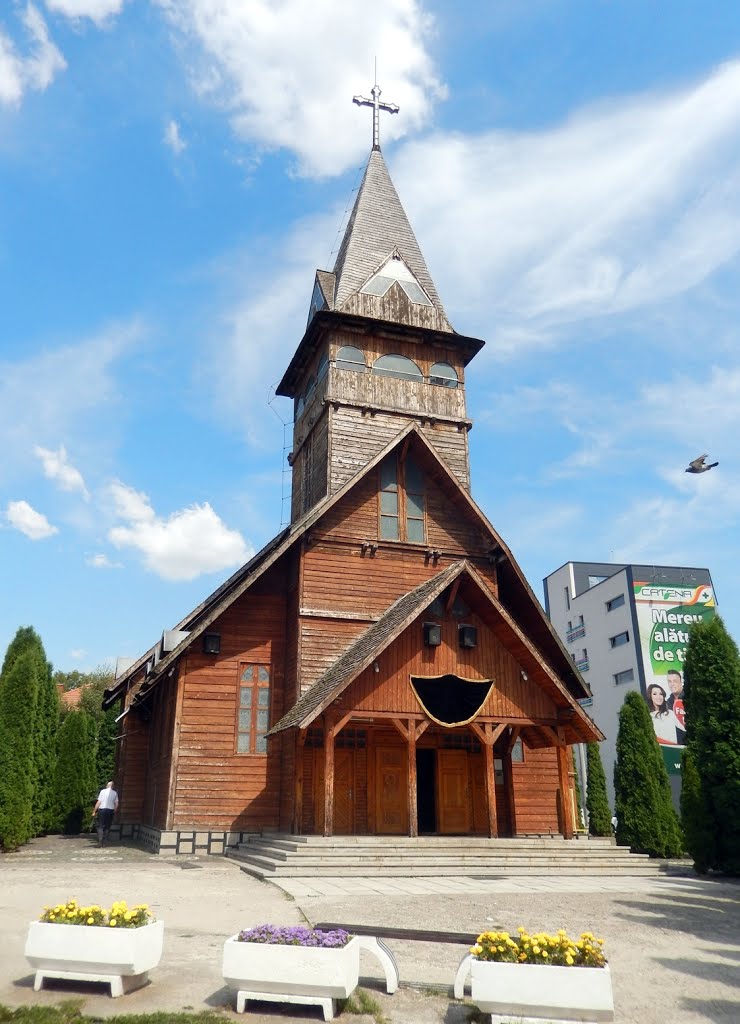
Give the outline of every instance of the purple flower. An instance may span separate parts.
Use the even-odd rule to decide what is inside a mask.
[[[353,936],[342,929],[327,931],[300,926],[283,927],[270,924],[264,924],[253,928],[240,931],[237,938],[241,942],[323,948],[340,948],[345,946]]]

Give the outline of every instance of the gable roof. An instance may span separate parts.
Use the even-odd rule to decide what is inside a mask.
[[[311,687],[305,691],[298,701],[269,731],[267,735],[274,735],[291,727],[306,728],[372,664],[452,582],[464,575],[468,577],[483,599],[493,610],[500,627],[518,646],[517,658],[530,673],[530,678],[544,689],[558,707],[565,710],[567,716],[562,722],[567,743],[598,741],[605,738],[549,665],[543,662],[540,654],[517,626],[509,614],[466,560],[459,560],[402,596],[346,650],[337,659]],[[530,747],[539,745],[533,738],[533,729],[526,729]]]
[[[139,681],[133,699],[143,696],[209,626],[244,593],[332,508],[399,445],[408,441],[434,470],[450,497],[460,502],[478,521],[482,529],[491,539],[491,558],[495,560],[499,579],[499,603],[514,620],[521,621],[528,635],[532,636],[541,655],[556,666],[556,672],[576,698],[590,696],[590,691],[579,673],[509,550],[480,509],[424,435],[418,425],[412,421],[395,436],[389,443],[337,492],[325,498],[290,527],[280,533],[174,628],[188,633],[174,650],[157,661],[145,678]],[[141,671],[158,653],[159,641],[136,661],[105,693],[103,704],[106,708],[120,698]]]

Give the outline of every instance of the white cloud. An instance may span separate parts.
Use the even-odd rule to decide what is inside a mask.
[[[187,148],[187,144],[182,137],[180,133],[180,129],[177,120],[170,119],[165,126],[164,137],[165,144],[178,156]]]
[[[433,33],[433,22],[417,0],[376,0],[371,4],[349,3],[343,0],[249,0],[155,0],[175,28],[195,45],[189,63],[197,92],[218,102],[229,113],[238,135],[268,149],[287,149],[297,153],[304,174],[326,175],[340,172],[369,150],[371,142],[371,113],[352,106],[354,94],[369,95],[376,56],[385,100],[400,104],[401,116],[382,115],[381,138],[393,140],[427,122],[432,100],[445,94],[425,48]]]
[[[45,20],[36,6],[29,2],[19,16],[30,42],[29,51],[24,55],[20,53],[9,36],[5,33],[0,24],[0,104],[17,106],[28,89],[44,91],[51,83],[57,74],[66,68],[65,58],[51,40]]]
[[[56,481],[63,491],[80,492],[85,499],[90,498],[81,472],[69,462],[68,456],[65,448],[61,445],[56,452],[36,445],[33,453],[41,460],[44,473],[47,478]]]
[[[58,528],[52,525],[43,514],[38,512],[26,501],[9,501],[6,511],[6,518],[10,524],[30,539],[35,541],[45,539],[58,533]]]
[[[92,568],[101,569],[118,569],[123,568],[122,563],[112,561],[103,553],[96,553],[96,554],[89,556],[85,559],[85,563]]]
[[[142,553],[147,568],[166,580],[191,580],[202,574],[235,567],[243,563],[254,553],[237,531],[227,528],[208,503],[192,506],[173,513],[166,519],[157,516],[147,497],[117,480],[109,489],[118,517],[128,521],[123,525],[114,526],[109,532],[109,539],[117,548],[130,547]]]
[[[81,660],[87,653],[85,649],[77,648],[70,650],[69,655],[74,660]]]
[[[99,27],[122,10],[126,0],[44,0],[49,11],[60,14],[72,19],[87,18],[91,20]]]
[[[51,346],[23,361],[15,362],[0,362],[0,441],[4,454],[0,469],[0,480],[25,467],[26,453],[33,449],[39,437],[64,437],[75,442],[76,449],[89,444],[91,436],[101,437],[106,428],[97,422],[92,429],[91,421],[103,414],[108,426],[119,395],[112,369],[115,362],[138,343],[143,333],[142,327],[136,323],[109,328],[90,338],[75,344]]]
[[[453,295],[459,309],[486,329],[493,350],[505,355],[552,343],[553,329],[575,321],[649,307],[690,289],[740,252],[740,61],[722,66],[703,82],[664,95],[644,95],[585,110],[564,123],[540,132],[436,135],[403,147],[393,173],[442,295]]]

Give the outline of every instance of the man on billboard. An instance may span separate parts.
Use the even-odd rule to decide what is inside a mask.
[[[666,702],[668,709],[673,711],[678,722],[678,737],[677,742],[682,745],[685,743],[685,714],[683,698],[684,696],[682,675],[680,671],[671,669],[667,672],[666,679],[670,692]]]

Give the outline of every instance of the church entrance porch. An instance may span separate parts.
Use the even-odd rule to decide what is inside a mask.
[[[512,730],[506,726],[493,741],[493,730],[478,725],[483,741],[469,728],[447,730],[426,722],[406,721],[403,733],[390,722],[343,729],[328,740],[333,749],[327,750],[327,736],[321,729],[309,729],[303,757],[303,805],[299,831],[305,834],[414,836],[419,835],[495,835],[501,837],[515,835],[514,792],[511,765]],[[326,785],[327,763],[331,765],[332,784]],[[490,806],[489,790],[492,786],[493,811]]]

